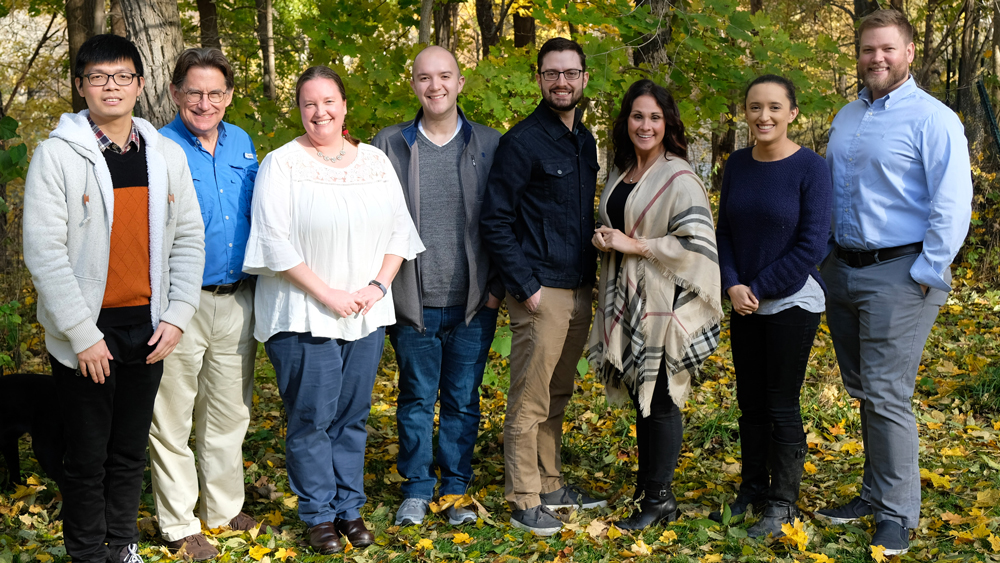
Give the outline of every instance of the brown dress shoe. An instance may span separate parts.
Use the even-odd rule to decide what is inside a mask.
[[[336,530],[347,538],[353,547],[358,548],[364,548],[374,543],[374,535],[367,528],[361,517],[352,520],[348,520],[337,518],[335,521]]]
[[[165,545],[173,554],[186,560],[201,561],[212,559],[218,556],[219,552],[216,547],[209,543],[206,537],[201,533],[197,533],[175,541],[164,541]]]
[[[254,529],[258,526],[258,522],[251,516],[243,512],[241,512],[231,520],[228,525],[232,530],[247,531]],[[265,523],[261,522],[260,524],[259,534],[265,534],[272,535],[278,533],[278,530]]]
[[[323,555],[328,555],[340,552],[342,548],[337,531],[333,522],[324,522],[308,529],[308,543],[314,550]]]

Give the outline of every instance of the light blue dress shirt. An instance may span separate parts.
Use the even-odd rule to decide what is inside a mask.
[[[223,122],[219,123],[219,133],[214,156],[205,149],[197,138],[187,129],[179,116],[160,130],[163,135],[178,143],[186,153],[205,227],[205,243],[206,257],[202,286],[229,284],[248,277],[243,271],[244,256],[250,229],[251,204],[258,163],[255,148],[248,134],[236,126]]]
[[[848,250],[873,250],[923,242],[923,250],[910,269],[910,275],[918,283],[950,292],[950,265],[965,239],[971,219],[972,180],[969,153],[963,125],[952,110],[919,88],[911,76],[903,85],[873,102],[868,87],[862,90],[858,99],[841,109],[832,123],[827,153],[834,186],[833,237],[836,244]]]

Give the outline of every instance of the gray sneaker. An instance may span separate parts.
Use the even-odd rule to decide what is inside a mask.
[[[524,510],[513,509],[510,522],[513,527],[532,532],[538,536],[550,536],[555,534],[562,529],[563,523],[554,512],[543,504]]]
[[[418,498],[405,498],[396,512],[395,525],[400,526],[421,525],[429,507],[429,500]]]
[[[468,507],[457,507],[453,505],[444,510],[450,525],[457,526],[469,523],[475,523],[477,519],[476,513]]]
[[[870,503],[864,500],[858,495],[854,499],[843,505],[835,507],[822,509],[816,512],[817,516],[833,524],[844,524],[858,522],[862,517],[872,515],[873,511]]]
[[[544,493],[540,495],[541,503],[551,510],[563,508],[570,508],[589,509],[607,506],[607,501],[594,498],[589,495],[577,487],[572,485],[564,485],[563,487],[555,491],[548,493]]]
[[[130,543],[120,548],[120,549],[115,560],[119,563],[144,563],[138,552],[138,545],[135,543]]]

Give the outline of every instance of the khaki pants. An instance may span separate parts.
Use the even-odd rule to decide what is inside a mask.
[[[253,292],[249,283],[245,283],[235,294],[217,296],[205,291],[201,292],[200,306],[176,348],[164,361],[164,374],[156,397],[149,439],[153,493],[162,536],[170,542],[201,532],[201,524],[193,511],[201,490],[199,517],[211,528],[226,524],[241,511],[244,500],[242,444],[250,421],[253,387],[253,371],[256,347],[253,337]],[[196,421],[195,433],[198,462],[196,470],[195,457],[189,446],[193,414]]]
[[[504,430],[505,468],[505,497],[514,508],[523,510],[541,504],[539,493],[550,493],[562,487],[561,466],[561,440],[564,411],[572,395],[576,370],[588,337],[592,313],[592,287],[588,285],[577,289],[542,288],[540,303],[534,313],[529,313],[523,304],[511,299],[507,300],[511,323],[512,337],[510,384]]]

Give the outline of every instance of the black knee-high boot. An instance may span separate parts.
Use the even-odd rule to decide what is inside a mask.
[[[741,419],[740,423],[741,457],[742,464],[741,471],[742,482],[736,499],[729,505],[732,517],[745,513],[752,506],[755,513],[760,513],[766,506],[771,479],[768,469],[768,457],[772,428],[771,424],[752,424]],[[714,511],[710,513],[709,518],[717,522],[722,522],[722,511]]]
[[[768,495],[768,503],[760,520],[748,529],[748,536],[759,537],[771,534],[776,538],[784,535],[781,529],[782,524],[791,524],[800,515],[796,504],[798,499],[805,455],[807,448],[804,438],[800,443],[788,444],[772,441],[770,447],[769,461],[771,477],[771,483]]]

